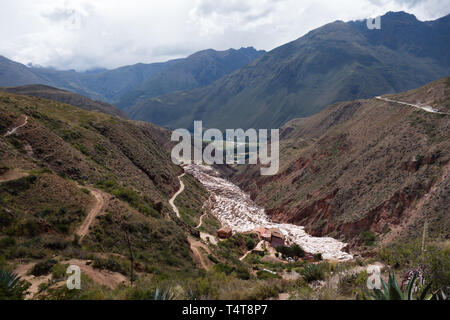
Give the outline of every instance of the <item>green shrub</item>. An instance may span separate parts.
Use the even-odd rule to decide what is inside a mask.
[[[30,220],[23,221],[19,223],[16,227],[14,231],[15,236],[20,236],[31,237],[29,238],[35,237],[40,234],[40,226],[38,221],[34,219],[28,219]]]
[[[370,246],[374,245],[375,241],[377,240],[377,236],[374,232],[370,231],[364,231],[360,233],[360,238],[365,246]]]
[[[246,246],[248,250],[250,250],[254,249],[256,245],[256,241],[252,238],[247,238],[246,241]]]
[[[0,249],[4,249],[15,245],[16,244],[16,240],[14,238],[10,237],[5,237],[0,239]]]
[[[235,269],[235,268],[229,265],[220,263],[215,266],[215,269],[216,271],[225,273],[226,275],[230,275]]]
[[[3,227],[7,227],[11,225],[11,224],[14,220],[14,216],[11,214],[3,210],[0,213],[0,228]]]
[[[38,293],[41,293],[49,288],[50,284],[50,282],[44,282],[40,284],[39,283],[38,289]]]
[[[105,269],[111,271],[120,273],[126,275],[128,275],[128,268],[124,267],[120,262],[112,258],[104,259],[99,258],[95,258],[93,263],[93,267],[96,268],[101,269]]]
[[[288,246],[280,246],[275,249],[285,257],[298,258],[304,257],[303,256],[305,255],[305,251],[298,245],[296,244],[290,247]]]
[[[46,275],[50,273],[53,267],[57,262],[54,260],[45,260],[47,261],[42,261],[35,264],[31,271],[31,274],[37,277],[44,275]]]
[[[69,130],[65,130],[62,135],[63,139],[68,142],[72,142],[81,138],[83,136],[78,132],[77,132]]]
[[[58,263],[54,265],[53,266],[51,270],[53,280],[54,279],[61,279],[65,277],[68,266],[69,265],[63,265]]]
[[[323,260],[322,255],[321,253],[317,253],[315,254],[314,255],[314,261],[321,261]]]
[[[9,193],[13,195],[16,195],[21,192],[28,190],[31,186],[33,184],[34,184],[37,178],[35,175],[31,175],[15,180],[4,183]]]
[[[339,279],[338,286],[338,290],[340,294],[348,296],[351,295],[355,295],[362,296],[363,292],[367,290],[367,283],[368,275],[366,271],[359,273],[350,273],[346,274]]]
[[[328,264],[326,263],[320,263],[318,264],[309,264],[304,267],[301,271],[301,275],[304,277],[305,281],[310,282],[320,280],[324,280],[326,276],[326,274],[328,270]]]
[[[209,254],[208,257],[209,260],[217,264],[219,262],[213,255]]]
[[[250,274],[247,268],[241,267],[242,268],[237,268],[236,273],[236,274],[239,279],[246,280],[250,279]]]

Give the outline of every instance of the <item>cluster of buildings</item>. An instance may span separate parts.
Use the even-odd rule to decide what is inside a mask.
[[[280,230],[275,228],[271,228],[259,227],[249,233],[256,233],[260,239],[268,242],[274,248],[285,245],[285,239],[283,235]],[[217,231],[218,238],[223,239],[227,239],[231,237],[233,233],[232,229],[229,227],[223,227]]]

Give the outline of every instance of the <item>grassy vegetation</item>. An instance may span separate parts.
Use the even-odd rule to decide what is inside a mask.
[[[113,177],[105,177],[96,184],[96,187],[105,191],[115,196],[121,200],[128,203],[139,211],[145,215],[155,217],[161,217],[161,208],[157,204],[152,202],[150,198],[141,195],[135,190],[130,187],[124,186],[120,186],[116,179]]]
[[[21,258],[42,258],[53,252],[58,252],[67,248],[71,243],[66,240],[66,236],[72,233],[85,216],[86,212],[92,201],[91,196],[84,193],[74,184],[54,175],[50,174],[45,171],[35,171],[34,174],[12,181],[0,184],[0,197],[2,204],[0,211],[0,229],[2,236],[0,236],[0,255],[8,259]]]
[[[385,262],[397,271],[405,271],[420,268],[424,273],[424,278],[428,281],[432,283],[432,289],[437,290],[442,288],[447,295],[450,293],[450,248],[448,244],[436,243],[428,244],[422,253],[420,241],[413,241],[409,242],[400,242],[381,249],[378,254],[379,259]]]
[[[208,193],[199,182],[189,175],[187,175],[182,178],[185,185],[185,191],[177,197],[175,204],[179,209],[181,218],[185,223],[194,228],[198,226],[200,218],[203,214],[208,212],[208,208],[204,206],[208,199],[209,195]],[[219,222],[215,217],[210,214],[203,217],[202,224],[199,230],[210,234],[215,235],[220,226]]]

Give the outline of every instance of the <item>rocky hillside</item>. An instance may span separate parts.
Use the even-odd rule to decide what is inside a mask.
[[[447,239],[450,233],[449,198],[450,142],[450,115],[432,113],[416,108],[396,103],[374,99],[333,104],[320,113],[309,118],[294,119],[283,126],[280,159],[281,166],[279,174],[271,177],[261,177],[257,168],[234,168],[230,174],[259,203],[265,205],[273,219],[305,226],[312,235],[329,235],[350,240],[352,246],[362,245],[366,237],[377,239],[383,243],[407,236],[417,237],[422,231],[426,220],[429,234],[436,238]],[[430,105],[447,113],[450,109],[450,78],[446,78],[417,89],[397,95],[389,95],[389,99]]]
[[[13,296],[2,287],[0,291],[6,298],[100,300],[111,299],[152,300],[159,291],[178,299],[250,299],[259,300],[274,297],[288,288],[288,284],[281,276],[262,271],[263,261],[243,261],[239,258],[256,245],[255,235],[236,234],[230,239],[218,243],[215,234],[220,225],[204,206],[209,197],[208,192],[188,173],[183,178],[185,189],[175,201],[181,215],[178,220],[167,199],[173,196],[180,187],[181,168],[173,165],[166,147],[169,143],[168,132],[150,124],[130,121],[96,112],[90,112],[54,101],[29,96],[0,92],[0,269],[16,273],[21,280],[17,295]],[[69,290],[66,286],[68,265],[77,265],[81,271],[81,290]],[[284,272],[284,263],[279,260],[280,272]],[[211,241],[201,241],[206,236],[211,237]]]
[[[192,128],[194,120],[203,120],[205,127],[224,129],[229,128],[277,128],[294,118],[313,115],[332,103],[371,97],[381,94],[400,92],[418,87],[449,75],[450,63],[447,47],[442,44],[450,42],[448,30],[450,21],[450,15],[434,21],[424,22],[417,20],[415,16],[402,12],[390,12],[382,17],[382,30],[367,30],[361,23],[336,21],[314,30],[294,41],[274,49],[257,59],[252,63],[206,87],[184,92],[173,93],[140,103],[129,112],[133,118],[150,121],[157,124],[173,128]]]
[[[96,111],[121,117],[126,119],[127,115],[122,111],[116,107],[107,103],[88,99],[84,96],[67,91],[43,85],[26,85],[28,86],[12,87],[0,87],[0,91],[4,91],[16,94],[28,95],[52,100],[78,107],[90,111]]]
[[[163,269],[167,272],[177,272],[182,269],[194,267],[183,226],[174,222],[168,199],[179,187],[177,176],[182,171],[171,163],[169,153],[162,147],[168,139],[167,133],[152,125],[130,121],[96,112],[89,112],[72,106],[49,100],[22,95],[0,92],[0,256],[13,264],[22,261],[43,261],[57,257],[58,261],[71,258],[94,261],[98,269],[107,269],[125,275],[125,281],[130,275],[129,245],[133,249],[135,268],[141,273]]]

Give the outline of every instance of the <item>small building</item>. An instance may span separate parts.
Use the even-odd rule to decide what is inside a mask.
[[[284,246],[285,244],[285,240],[283,235],[279,229],[271,229],[270,232],[270,242],[271,246],[275,248],[280,246]]]
[[[271,235],[270,231],[267,228],[261,227],[254,230],[257,234],[258,234],[260,239],[266,241],[270,242],[271,240]]]
[[[231,237],[232,235],[232,229],[229,227],[223,227],[217,231],[217,234],[218,238],[223,239],[227,239]]]

